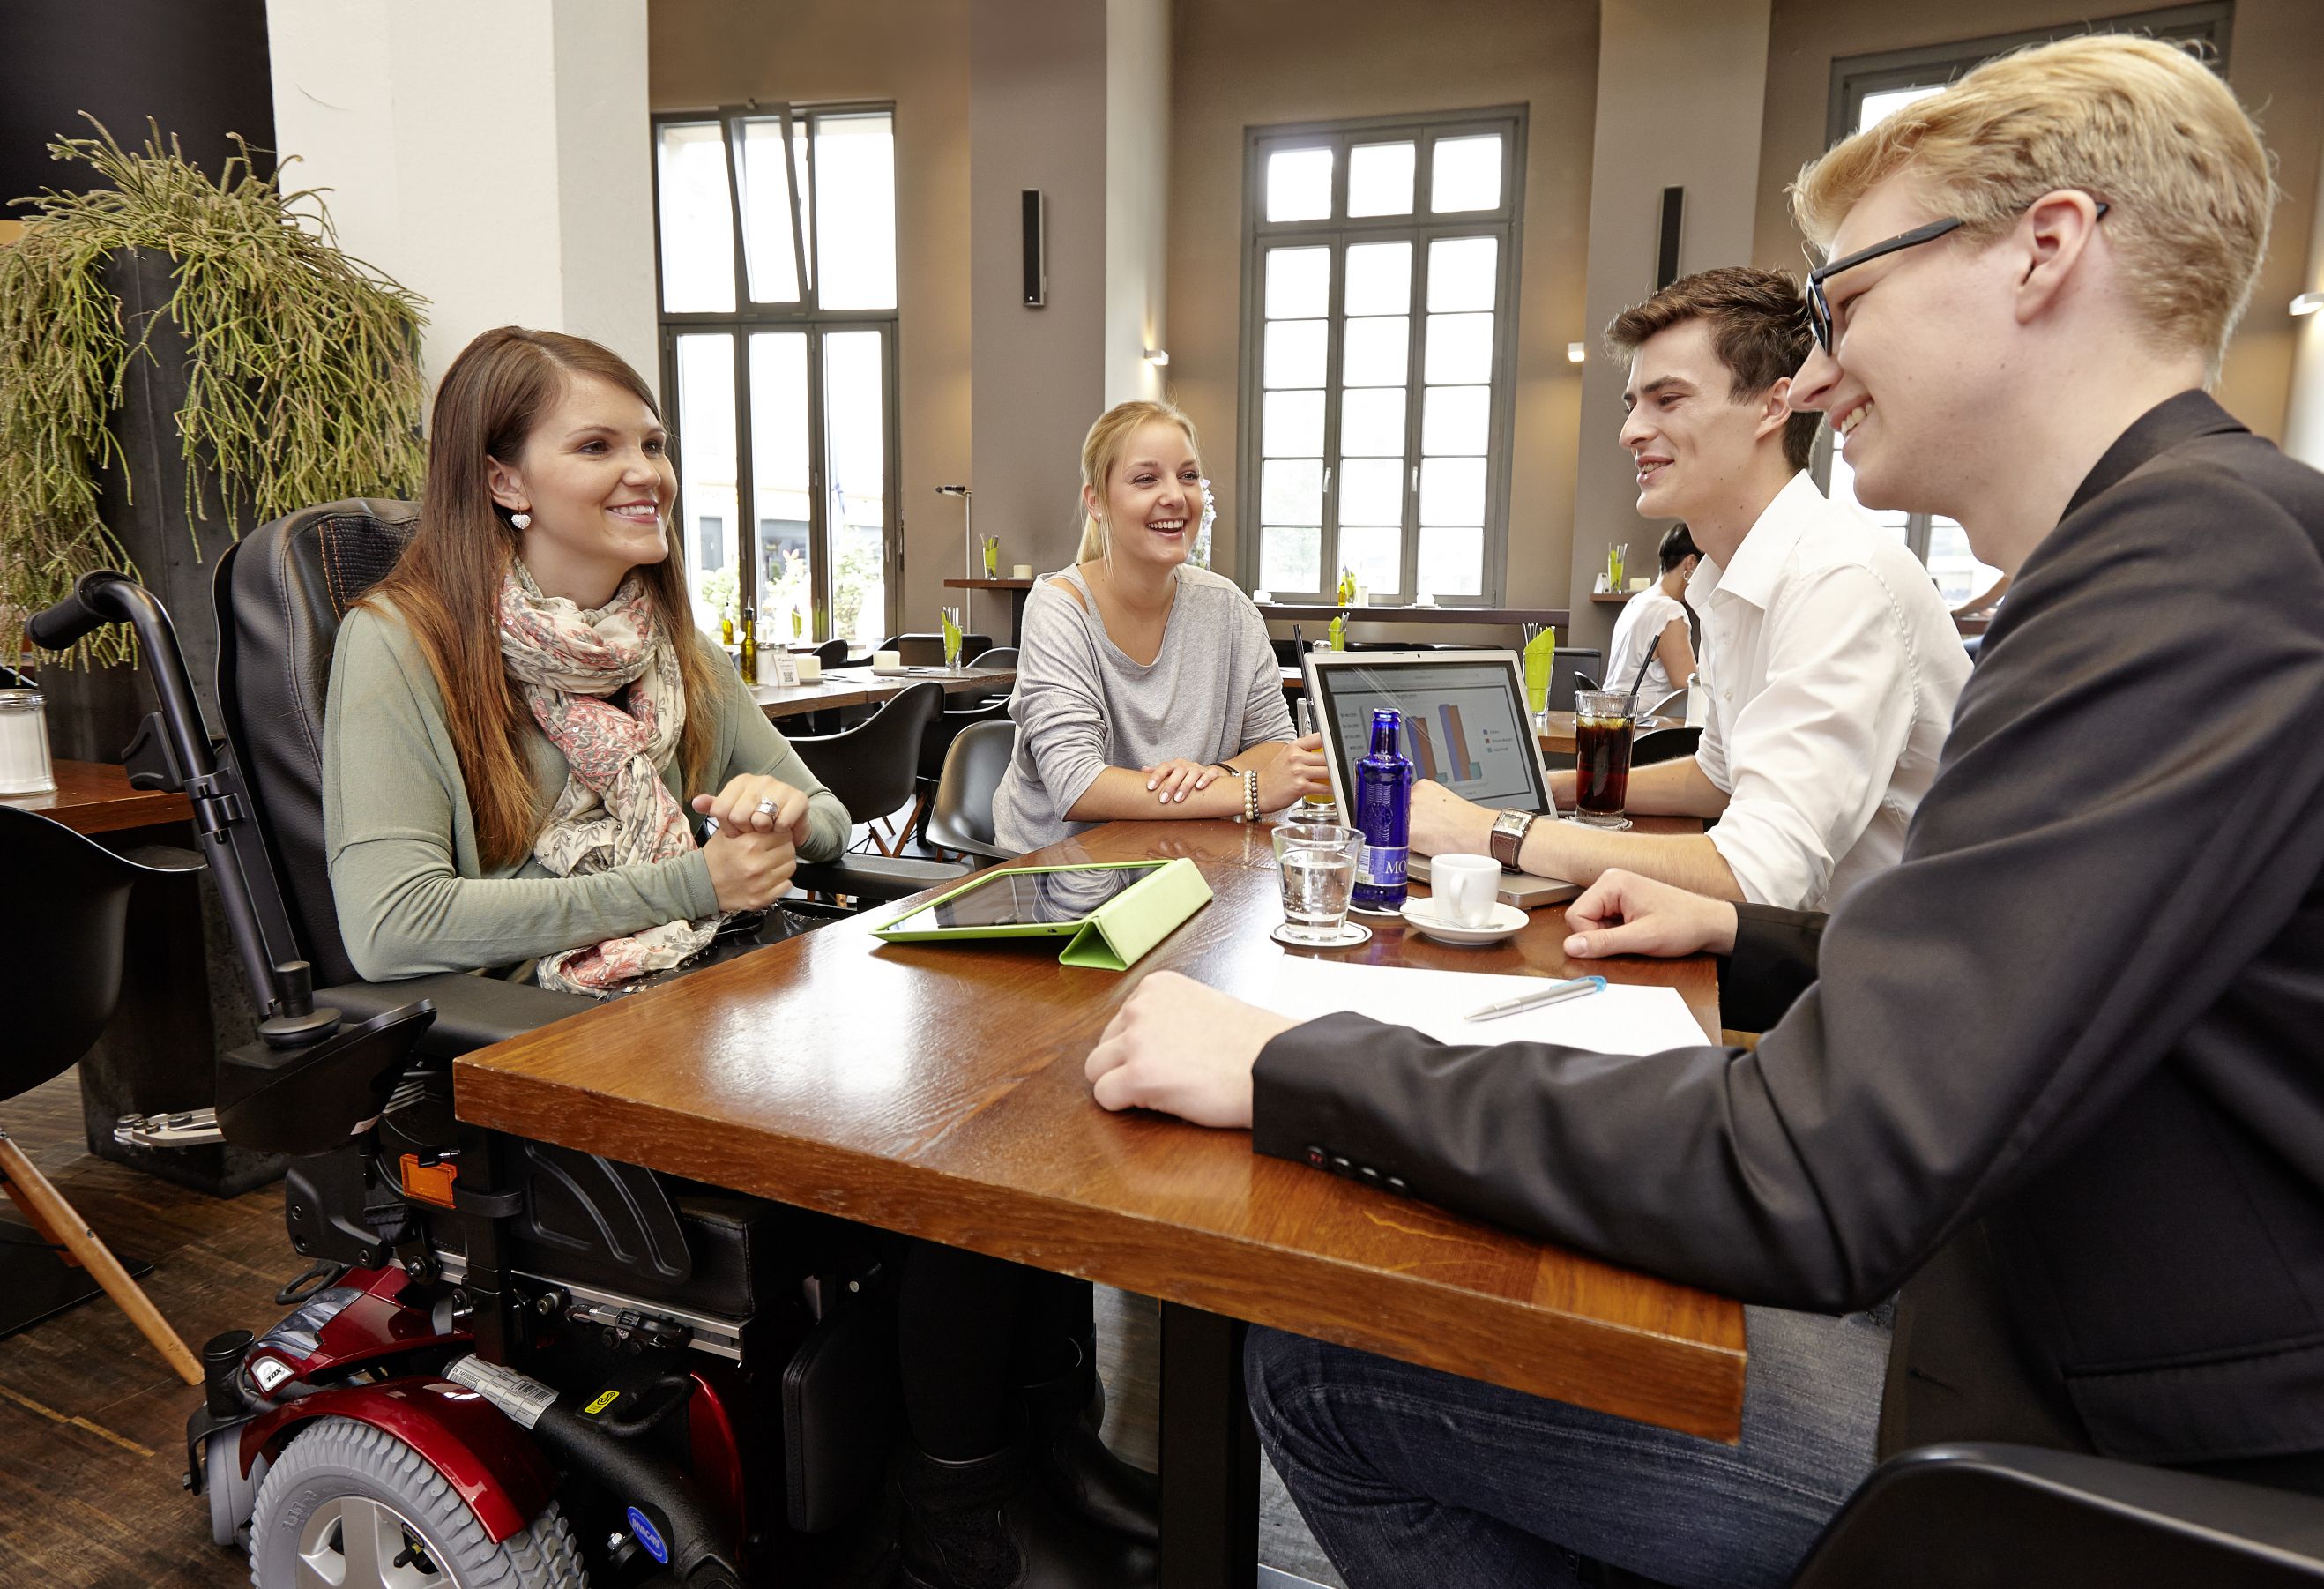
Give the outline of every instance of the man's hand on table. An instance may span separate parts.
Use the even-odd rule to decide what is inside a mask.
[[[1566,918],[1571,932],[1563,947],[1571,958],[1590,958],[1628,954],[1670,957],[1704,952],[1725,956],[1733,950],[1738,920],[1734,905],[1615,868],[1602,873],[1592,885],[1567,906]]]
[[[1413,787],[1409,823],[1409,844],[1413,852],[1427,856],[1447,854],[1487,854],[1496,811],[1463,799],[1434,781],[1421,780]]]
[[[1176,973],[1158,970],[1146,976],[1111,1021],[1084,1065],[1097,1103],[1110,1111],[1135,1107],[1167,1113],[1205,1126],[1247,1128],[1251,1124],[1254,1063],[1268,1040],[1301,1023],[1245,1003]]]

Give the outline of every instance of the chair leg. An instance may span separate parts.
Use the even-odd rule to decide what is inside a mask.
[[[61,1195],[5,1132],[0,1130],[0,1178],[42,1235],[66,1249],[90,1274],[189,1386],[200,1386],[204,1380],[198,1360],[143,1290]]]

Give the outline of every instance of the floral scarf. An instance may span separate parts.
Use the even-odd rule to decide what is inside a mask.
[[[604,607],[585,611],[568,598],[545,596],[520,559],[512,560],[499,602],[501,652],[538,725],[568,761],[568,779],[532,849],[545,867],[561,876],[579,876],[635,863],[668,860],[696,848],[691,825],[660,775],[677,752],[687,705],[675,646],[659,630],[658,614],[641,581],[632,573]],[[676,920],[542,958],[536,977],[541,986],[604,997],[645,974],[676,966],[711,942],[718,918],[697,921]]]

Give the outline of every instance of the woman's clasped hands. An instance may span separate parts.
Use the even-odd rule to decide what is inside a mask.
[[[1329,772],[1322,750],[1321,734],[1312,734],[1284,746],[1273,756],[1254,763],[1259,775],[1260,808],[1266,810],[1279,810],[1307,796],[1324,796],[1330,793]],[[1238,770],[1221,763],[1201,763],[1184,758],[1175,758],[1141,770],[1147,775],[1148,788],[1162,804],[1183,803],[1189,794],[1198,793],[1221,779],[1236,776]]]
[[[802,791],[769,775],[742,775],[731,780],[716,795],[697,795],[691,803],[696,813],[715,819],[718,827],[703,850],[721,911],[764,910],[788,891],[797,866],[797,845],[807,837],[808,796]]]

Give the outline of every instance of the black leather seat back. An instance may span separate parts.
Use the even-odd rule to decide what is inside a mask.
[[[319,987],[358,980],[341,938],[328,876],[323,830],[322,755],[326,694],[338,625],[348,610],[392,568],[418,527],[415,505],[389,500],[349,499],[300,511],[263,526],[231,549],[218,568],[214,589],[219,640],[217,697],[278,877],[293,931]]]

